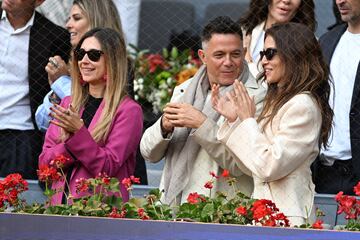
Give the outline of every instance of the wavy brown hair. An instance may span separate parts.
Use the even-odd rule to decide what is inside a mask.
[[[249,9],[244,16],[239,19],[238,22],[245,29],[246,35],[251,34],[252,30],[258,25],[266,20],[268,16],[269,10],[269,6],[272,0],[251,0],[249,5]],[[315,17],[315,11],[314,13],[315,6],[313,0],[301,0],[301,3],[295,15],[291,20],[291,22],[301,23],[307,26],[314,32],[316,28],[317,24]]]
[[[312,31],[303,24],[295,23],[286,23],[284,24],[278,24],[274,25],[265,32],[265,38],[270,36],[274,39],[278,55],[284,65],[285,71],[283,79],[286,79],[286,84],[280,89],[276,83],[270,84],[265,98],[263,110],[258,118],[258,122],[265,120],[264,127],[272,122],[273,119],[283,105],[296,95],[305,92],[309,92],[313,99],[316,101],[321,113],[322,121],[319,143],[326,147],[332,126],[333,112],[329,104],[330,89],[331,81],[329,68],[323,57],[320,46]],[[264,79],[265,74],[264,71],[259,74],[259,79]]]

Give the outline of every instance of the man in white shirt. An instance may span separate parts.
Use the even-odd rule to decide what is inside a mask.
[[[0,153],[0,178],[15,172],[22,174],[24,178],[33,179],[37,178],[36,173],[38,157],[42,147],[42,136],[36,127],[34,114],[38,105],[41,103],[49,88],[46,71],[44,69],[50,56],[59,55],[67,61],[69,57],[70,45],[70,39],[67,31],[51,22],[40,14],[35,11],[35,7],[39,6],[44,0],[3,0],[1,3],[0,16],[0,37],[1,41],[0,48]]]
[[[335,194],[342,190],[346,194],[354,194],[353,188],[360,179],[360,99],[359,95],[360,85],[360,0],[335,0],[341,15],[341,19],[346,23],[336,27],[329,32],[323,35],[319,40],[325,57],[329,64],[334,86],[331,91],[330,102],[334,112],[334,118],[332,135],[330,141],[329,147],[322,150],[319,157],[312,166],[313,174],[313,179],[316,186],[316,192],[321,193],[328,193]]]

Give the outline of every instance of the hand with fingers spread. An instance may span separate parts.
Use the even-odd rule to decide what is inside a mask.
[[[231,122],[235,121],[238,117],[232,102],[230,102],[229,98],[226,96],[220,96],[219,89],[221,87],[217,84],[213,84],[212,86],[212,90],[211,99],[213,108],[220,114],[227,118],[229,122]],[[228,94],[234,94],[234,92],[232,92]]]
[[[50,56],[49,61],[47,65],[45,67],[46,72],[47,70],[48,76],[48,80],[50,85],[60,77],[64,75],[69,75],[68,66],[60,56],[56,55],[57,56],[51,57]]]
[[[254,97],[250,97],[245,87],[242,82],[237,81],[236,79],[233,85],[234,87],[234,91],[235,95],[229,94],[227,94],[228,98],[229,98],[230,102],[232,102],[236,112],[240,120],[242,121],[248,118],[254,118],[256,110],[255,102]]]
[[[200,111],[191,105],[186,103],[168,103],[164,109],[164,116],[169,122],[171,124],[175,127],[176,127],[199,128],[206,119],[207,117]]]
[[[57,104],[54,104],[54,106],[50,108],[52,112],[51,111],[50,116],[54,119],[49,122],[62,128],[67,132],[71,134],[77,132],[84,124],[83,120],[80,117],[80,116],[71,105],[68,109],[64,108]]]

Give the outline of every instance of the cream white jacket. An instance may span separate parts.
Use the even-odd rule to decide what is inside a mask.
[[[322,120],[320,111],[316,102],[307,94],[299,94],[292,98],[283,106],[280,109],[273,120],[272,125],[267,125],[262,132],[262,121],[259,125],[254,118],[250,118],[246,119],[242,122],[238,122],[231,126],[226,121],[220,128],[218,134],[219,140],[225,144],[231,152],[235,155],[238,166],[242,171],[253,176],[254,182],[254,188],[253,197],[259,199],[269,199],[276,203],[277,207],[288,217],[292,225],[298,225],[304,223],[305,219],[309,217],[312,221],[314,217],[313,212],[314,196],[315,192],[311,177],[310,165],[315,159],[319,151],[319,137]]]

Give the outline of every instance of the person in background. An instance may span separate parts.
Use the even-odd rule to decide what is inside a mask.
[[[356,0],[335,0],[341,16],[341,20],[345,22],[344,24],[337,26],[322,36],[319,41],[326,60],[330,67],[332,78],[334,82],[334,88],[331,89],[330,104],[334,111],[334,115],[333,130],[330,143],[328,148],[322,150],[319,156],[312,166],[313,178],[316,188],[316,192],[320,193],[335,194],[342,190],[345,194],[354,195],[353,187],[360,181],[360,101],[359,93],[360,81],[360,1]]]
[[[122,35],[117,31],[107,28],[95,28],[86,33],[80,40],[74,51],[72,62],[72,95],[63,99],[60,105],[55,104],[51,109],[51,124],[46,134],[43,150],[39,158],[39,165],[49,165],[53,159],[59,155],[65,155],[71,159],[65,166],[65,172],[70,189],[64,189],[75,198],[81,195],[75,190],[76,180],[82,178],[93,178],[101,174],[118,178],[120,182],[134,173],[136,151],[141,138],[143,121],[141,107],[129,97],[126,91],[127,79],[127,55],[125,41]],[[52,199],[52,204],[66,203],[65,195],[61,192],[54,195]],[[129,197],[126,187],[121,184],[120,188],[123,200],[127,201]],[[65,181],[61,180],[53,184],[53,188],[65,187]]]
[[[242,81],[250,93],[254,96],[257,107],[261,111],[263,98],[266,90],[252,77],[244,60],[244,52],[242,40],[242,32],[239,25],[228,17],[220,16],[209,22],[204,28],[202,34],[202,48],[198,53],[203,63],[195,76],[175,88],[171,101],[165,107],[163,115],[149,128],[144,132],[140,145],[140,149],[143,157],[150,162],[158,162],[164,158],[165,164],[159,189],[164,190],[162,201],[167,204],[176,205],[186,202],[189,194],[195,192],[202,194],[208,194],[208,190],[203,186],[209,179],[209,171],[215,175],[220,175],[223,169],[227,169],[237,180],[237,189],[248,195],[252,192],[253,184],[251,178],[243,173],[235,164],[232,157],[223,145],[216,138],[216,133],[218,129],[218,124],[222,123],[224,119],[212,109],[210,98],[211,94],[211,85],[216,83],[220,85],[220,91],[224,93],[232,90],[232,84],[236,78]],[[218,179],[214,184],[212,194],[220,191],[232,197],[233,190],[224,179]]]
[[[254,77],[257,77],[261,67],[259,60],[260,56],[259,52],[263,49],[265,31],[276,23],[296,22],[301,23],[309,27],[314,33],[316,26],[315,14],[314,10],[315,8],[313,0],[250,0],[249,9],[245,15],[239,19],[238,23],[242,26],[244,33],[244,46],[246,49],[246,53],[245,58],[249,65],[250,71]]]
[[[49,90],[46,71],[44,69],[49,58],[54,55],[60,56],[67,63],[71,46],[69,42],[70,37],[68,32],[64,29],[54,24],[36,11],[34,9],[45,1],[43,0],[34,0],[30,1],[18,0],[4,0],[1,2],[0,17],[0,37],[1,41],[0,48],[0,87],[1,91],[0,98],[0,177],[4,177],[9,174],[17,172],[27,179],[37,179],[36,171],[37,167],[37,160],[40,153],[43,140],[43,134],[38,130],[35,120],[35,113],[36,109],[41,103],[43,98]]]
[[[127,44],[131,44],[135,46],[137,46],[138,40],[139,26],[140,18],[141,0],[114,0],[114,2],[118,10],[121,19],[124,35],[125,33],[126,42]]]
[[[337,0],[333,0],[333,12],[335,19],[335,23],[327,27],[327,31],[328,29],[329,31],[333,29],[334,28],[339,25],[344,24],[344,21],[342,21],[340,12],[337,6],[336,1]]]
[[[330,93],[329,70],[324,59],[318,42],[312,30],[302,24],[296,23],[275,24],[265,32],[264,50],[260,52],[260,59],[263,66],[263,70],[259,77],[264,79],[268,85],[268,89],[263,109],[259,117],[255,118],[256,105],[241,82],[235,80],[234,87],[234,94],[220,97],[218,87],[214,86],[212,101],[214,108],[227,119],[218,131],[218,138],[236,157],[236,162],[243,172],[252,175],[254,182],[253,198],[272,200],[276,205],[288,218],[291,225],[299,225],[315,220],[314,196],[315,192],[311,177],[310,165],[315,159],[319,152],[319,145],[327,146],[329,136],[331,128],[333,112],[328,102]]]
[[[68,13],[69,13],[72,6],[73,0],[60,0],[62,1],[56,0],[46,0],[46,1],[35,9],[38,11],[51,21],[56,24],[60,26],[65,27],[66,22],[68,17]]]

